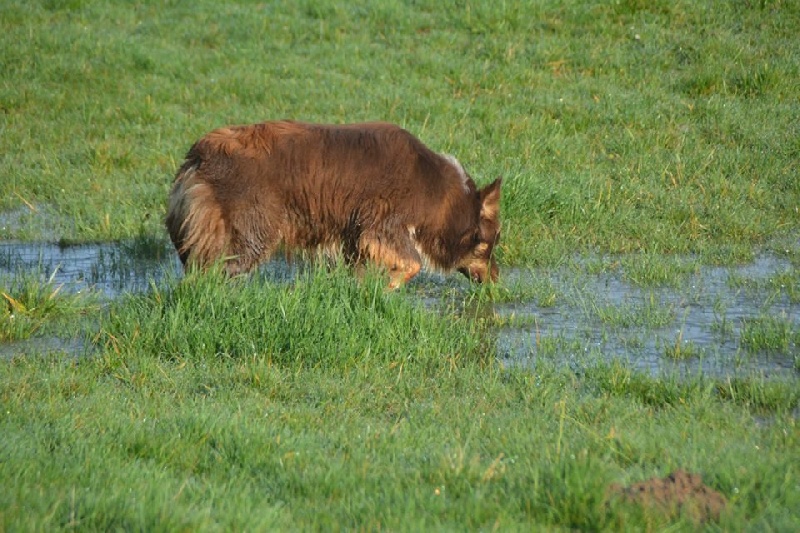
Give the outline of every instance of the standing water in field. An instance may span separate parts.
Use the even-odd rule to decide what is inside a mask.
[[[499,353],[510,364],[533,364],[543,359],[580,368],[599,358],[608,361],[617,360],[650,374],[675,373],[683,375],[700,373],[720,377],[757,374],[767,378],[797,378],[800,362],[800,279],[797,268],[788,261],[774,256],[761,256],[750,264],[733,267],[698,267],[677,285],[645,287],[628,280],[624,272],[613,270],[589,275],[579,268],[526,272],[518,271],[516,283],[544,283],[551,288],[553,298],[544,302],[521,302],[496,307],[495,311],[511,325],[500,332]]]
[[[498,353],[507,365],[531,365],[548,360],[580,369],[598,360],[619,360],[651,375],[670,372],[733,376],[756,373],[768,377],[797,378],[800,361],[800,278],[797,267],[786,259],[765,255],[746,265],[733,267],[697,267],[681,278],[681,283],[651,287],[631,281],[623,269],[603,269],[597,274],[579,262],[570,268],[525,270],[503,268],[502,283],[533,295],[524,287],[547,286],[547,296],[494,305],[491,311],[501,326],[498,331]],[[132,241],[66,246],[42,243],[0,243],[0,283],[25,273],[36,275],[68,291],[96,290],[111,299],[127,292],[139,292],[181,275],[181,266],[171,246],[161,241]],[[293,279],[298,267],[276,259],[261,269],[261,274],[280,282]],[[435,294],[443,289],[441,276],[425,274],[411,284],[411,294]],[[71,345],[46,339],[32,339],[27,346],[45,351],[60,348],[68,352]],[[464,284],[455,274],[450,282]],[[427,304],[436,300],[418,296]]]
[[[152,284],[161,285],[166,279],[182,277],[183,268],[172,245],[163,241],[147,240],[110,243],[64,245],[48,243],[32,243],[0,242],[0,281],[24,273],[36,274],[56,285],[62,285],[66,290],[74,292],[90,289],[98,290],[107,297],[113,298],[126,293],[146,291]],[[277,257],[262,269],[262,274],[270,279],[286,281],[296,276],[297,266]]]

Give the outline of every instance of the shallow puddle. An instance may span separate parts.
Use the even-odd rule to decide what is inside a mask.
[[[111,298],[125,292],[145,290],[151,282],[159,283],[165,276],[180,273],[180,264],[173,250],[161,242],[128,241],[130,242],[69,245],[41,243],[0,242],[0,280],[22,273],[34,274],[72,291],[97,289]]]
[[[797,280],[795,265],[775,256],[762,256],[751,264],[734,267],[700,267],[678,287],[643,288],[626,280],[620,269],[591,274],[579,266],[548,270],[503,269],[504,284],[544,284],[552,289],[552,301],[525,301],[495,305],[488,311],[501,323],[509,324],[498,332],[498,351],[505,364],[533,365],[543,359],[581,369],[590,366],[593,361],[618,359],[646,373],[706,374],[721,377],[758,374],[768,378],[798,378],[800,311],[799,289],[783,287],[774,279]],[[162,284],[166,278],[181,276],[181,266],[171,246],[161,241],[135,241],[61,246],[56,244],[0,242],[0,281],[27,272],[72,291],[96,289],[111,299],[126,292],[147,290],[151,284]],[[743,337],[748,325],[767,319],[782,325],[789,340],[777,349],[753,349]],[[464,285],[458,274],[451,276],[421,276],[413,285],[425,305],[435,305],[442,290]],[[76,342],[56,339],[37,339],[0,346],[0,355],[9,355],[57,349],[68,352],[76,349]],[[274,280],[290,280],[296,275],[297,267],[277,259],[262,269],[262,274]]]
[[[701,373],[719,378],[758,374],[768,378],[798,378],[800,306],[795,288],[781,287],[775,279],[797,280],[796,271],[789,261],[764,255],[751,264],[735,267],[701,267],[679,287],[642,288],[626,281],[621,272],[606,272],[592,275],[566,268],[555,271],[518,271],[511,274],[542,283],[543,279],[554,288],[555,304],[543,306],[528,302],[495,307],[495,312],[510,319],[512,326],[501,331],[499,351],[510,364],[532,364],[541,359],[552,359],[558,363],[579,367],[600,357],[606,360],[618,359],[641,371],[656,375],[667,373],[683,375]],[[777,338],[786,341],[782,346],[765,349],[754,345],[746,337],[759,324],[778,324]],[[515,320],[525,326],[513,327]]]
[[[78,358],[88,353],[91,348],[84,339],[79,337],[71,338],[65,338],[54,336],[45,336],[43,337],[34,337],[22,340],[0,343],[0,360],[5,359],[10,359],[17,356],[34,356],[38,354],[63,353]]]

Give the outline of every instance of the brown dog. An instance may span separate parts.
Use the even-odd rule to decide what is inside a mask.
[[[203,267],[223,258],[229,275],[247,272],[268,259],[282,243],[289,251],[339,251],[351,266],[371,261],[388,269],[392,289],[414,277],[424,263],[441,270],[456,269],[475,281],[496,280],[499,271],[491,253],[499,237],[500,178],[480,191],[455,158],[433,152],[410,133],[386,122],[336,126],[279,121],[252,125],[220,128],[206,135],[191,147],[174,181],[169,199],[166,227],[184,265],[194,264]]]

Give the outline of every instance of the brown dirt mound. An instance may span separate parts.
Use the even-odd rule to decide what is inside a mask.
[[[705,522],[709,520],[718,520],[721,513],[727,504],[727,500],[722,494],[703,484],[701,476],[693,473],[688,473],[682,470],[678,470],[663,478],[654,478],[625,487],[615,484],[609,487],[610,495],[615,496],[620,496],[626,501],[638,504],[644,507],[657,508],[672,516],[676,516],[683,513],[697,523]]]

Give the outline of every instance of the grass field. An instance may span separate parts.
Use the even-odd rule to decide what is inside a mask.
[[[244,530],[295,529],[482,530],[800,530],[800,380],[771,380],[762,375],[720,379],[702,375],[651,377],[602,358],[577,370],[559,362],[581,347],[555,341],[551,358],[528,366],[498,362],[495,339],[502,320],[479,310],[495,301],[533,300],[545,308],[561,296],[546,282],[490,287],[449,286],[434,309],[422,307],[414,288],[386,294],[379,275],[357,284],[345,269],[308,269],[290,283],[193,275],[110,301],[93,292],[73,294],[48,282],[48,272],[22,272],[0,279],[0,345],[48,335],[78,338],[85,354],[44,347],[0,362],[0,530]],[[786,259],[792,268],[766,281],[732,280],[743,290],[769,290],[797,302],[800,260],[800,5],[790,1],[432,2],[381,0],[370,2],[117,2],[44,0],[0,4],[0,240],[93,241],[162,242],[166,192],[186,150],[196,138],[219,125],[285,118],[327,122],[386,120],[401,124],[436,150],[455,154],[481,185],[503,175],[501,267],[557,266],[581,256],[587,273],[621,268],[628,280],[641,285],[680,285],[695,268],[746,261],[764,252]],[[666,475],[679,467],[696,473],[729,500],[720,520],[697,525],[689,515],[639,507],[608,497],[608,487]],[[797,317],[765,315],[743,324],[742,351],[777,350],[800,357]],[[594,307],[591,311],[608,327],[658,327],[675,314],[654,304]],[[694,357],[692,345],[664,345],[668,358]]]

